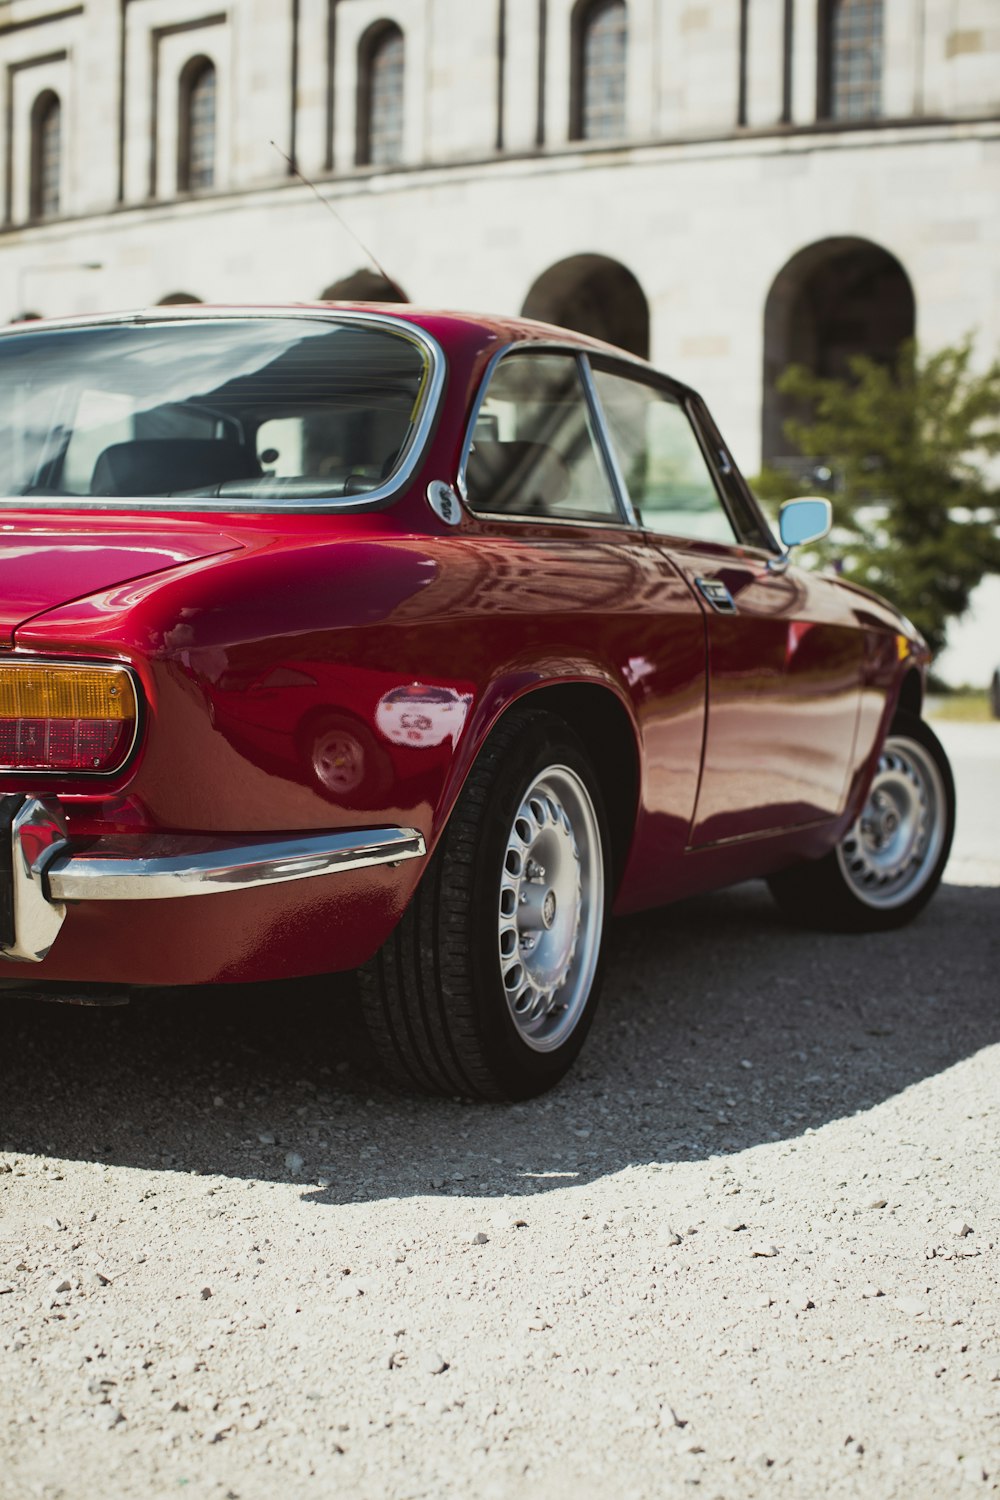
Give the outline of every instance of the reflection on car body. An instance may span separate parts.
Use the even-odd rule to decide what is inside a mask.
[[[472,699],[472,694],[462,694],[450,688],[425,686],[415,683],[406,687],[392,689],[381,698],[376,709],[376,725],[386,739],[395,744],[418,746],[440,745],[449,740],[453,747],[461,734]]]

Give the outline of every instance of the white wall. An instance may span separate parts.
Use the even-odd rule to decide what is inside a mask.
[[[618,259],[636,275],[651,305],[653,360],[706,392],[743,467],[752,472],[759,462],[763,308],[774,278],[796,252],[819,239],[849,235],[870,239],[899,258],[914,284],[920,336],[929,346],[952,341],[975,328],[984,355],[1000,346],[1000,198],[993,190],[1000,156],[1000,126],[979,126],[955,140],[945,127],[857,136],[749,138],[737,143],[647,147],[582,160],[574,153],[350,180],[323,188],[354,229],[418,303],[518,312],[533,281],[555,262],[585,251]],[[359,249],[305,188],[283,180],[281,187],[130,209],[113,215],[44,226],[0,241],[6,275],[0,283],[0,319],[18,311],[18,269],[27,268],[30,301],[47,313],[147,304],[180,287],[217,302],[310,299],[363,262]],[[40,267],[93,260],[105,265],[97,274],[70,269],[48,276]]]
[[[896,254],[914,283],[919,337],[932,347],[977,331],[982,359],[1000,346],[1000,0],[886,0],[885,112],[908,124],[821,132],[782,128],[783,0],[752,0],[748,62],[749,131],[737,130],[739,5],[718,0],[629,0],[628,149],[569,143],[570,0],[548,0],[545,148],[536,150],[539,0],[508,0],[504,100],[505,155],[497,158],[497,0],[338,0],[333,94],[336,177],[320,185],[416,301],[518,312],[536,277],[562,258],[589,252],[618,259],[636,275],[650,303],[653,360],[704,390],[741,464],[752,473],[759,461],[764,304],[773,279],[796,251],[828,236],[860,235]],[[291,145],[292,8],[266,0],[135,0],[127,6],[125,204],[117,206],[119,0],[85,0],[84,14],[49,21],[52,0],[10,0],[0,41],[0,79],[13,127],[0,159],[10,157],[13,222],[0,232],[0,320],[30,306],[50,314],[147,304],[180,289],[217,302],[308,299],[362,263],[360,251],[287,170],[268,142]],[[404,168],[397,172],[355,170],[357,45],[366,27],[380,18],[396,20],[406,39]],[[175,202],[178,75],[190,55],[211,55],[219,74],[217,190]],[[296,133],[299,159],[307,173],[324,176],[328,124],[327,0],[301,0]],[[27,226],[30,104],[48,86],[59,92],[65,114],[63,219]],[[792,108],[795,125],[814,127],[816,108],[816,2],[795,0]],[[157,204],[149,201],[154,54],[157,59]],[[944,123],[918,123],[919,114],[952,116]],[[224,10],[222,22],[186,29]]]

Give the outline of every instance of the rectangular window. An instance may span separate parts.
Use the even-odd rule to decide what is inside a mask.
[[[616,521],[622,518],[596,437],[576,357],[569,354],[524,353],[505,357],[496,367],[478,417],[466,470],[466,486],[470,507],[482,512],[586,521]]]
[[[829,0],[826,43],[828,74],[825,85],[827,113],[835,120],[854,120],[876,118],[881,112],[883,25],[883,0]]]
[[[690,540],[734,544],[736,536],[691,423],[682,405],[663,390],[634,379],[597,369],[593,375],[631,501],[646,529]]]

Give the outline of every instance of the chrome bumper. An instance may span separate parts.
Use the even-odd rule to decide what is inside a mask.
[[[298,835],[270,840],[170,835],[152,837],[139,855],[123,840],[99,839],[83,853],[72,854],[59,805],[51,801],[0,798],[0,803],[20,804],[2,824],[9,829],[9,848],[0,851],[0,957],[19,962],[39,962],[47,956],[66,916],[66,902],[170,899],[252,888],[384,865],[392,866],[426,854],[424,838],[417,830],[396,828]]]

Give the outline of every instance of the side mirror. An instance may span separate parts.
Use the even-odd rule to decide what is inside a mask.
[[[803,497],[789,500],[779,508],[779,532],[781,541],[786,549],[820,540],[828,534],[832,525],[832,507],[830,501],[824,498]]]

